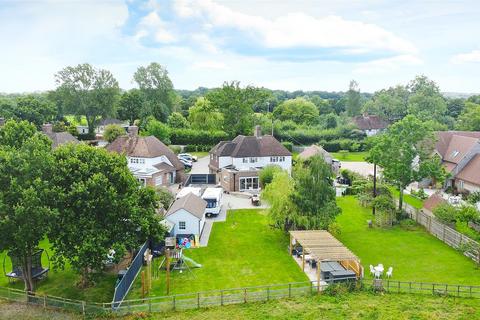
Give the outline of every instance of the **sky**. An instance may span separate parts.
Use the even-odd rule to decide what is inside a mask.
[[[423,74],[436,81],[443,92],[480,93],[480,1],[352,0],[323,1],[319,0],[205,0],[95,1],[20,1],[0,0],[0,92],[8,93],[50,90],[56,87],[54,74],[67,66],[88,62],[96,67],[110,70],[125,90],[136,86],[131,77],[138,67],[157,62],[166,67],[176,89],[194,89],[198,87],[219,87],[224,81],[239,80],[241,84],[267,87],[272,89],[346,91],[350,80],[355,79],[363,92],[371,92],[399,84],[405,84],[419,74]]]

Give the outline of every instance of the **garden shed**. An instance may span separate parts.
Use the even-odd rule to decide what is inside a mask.
[[[338,240],[327,231],[323,230],[302,230],[300,231],[290,231],[290,240],[289,245],[290,253],[294,252],[294,246],[301,246],[301,264],[303,271],[305,268],[306,256],[316,267],[316,279],[320,287],[322,263],[327,264],[331,262],[335,262],[342,266],[346,270],[352,270],[358,278],[363,277],[363,269],[360,263],[360,259]]]

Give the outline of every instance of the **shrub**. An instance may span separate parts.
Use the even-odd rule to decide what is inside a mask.
[[[196,145],[205,145],[212,146],[223,140],[228,140],[228,136],[226,132],[222,131],[209,131],[189,129],[172,129],[170,133],[170,139],[172,144],[181,145],[189,145],[187,144]]]
[[[480,212],[474,207],[469,205],[465,205],[460,208],[457,212],[457,220],[465,222],[469,222],[480,223]]]
[[[274,177],[275,174],[283,169],[280,166],[276,165],[268,165],[261,169],[261,170],[259,174],[259,179],[260,185],[264,188],[270,183],[271,183]]]
[[[339,223],[335,222],[332,222],[328,227],[328,232],[332,234],[333,236],[338,237],[341,235],[341,227]]]
[[[473,192],[468,196],[467,201],[472,204],[476,204],[476,203],[480,202],[480,191],[475,191],[477,192]]]
[[[458,209],[451,205],[447,203],[442,203],[432,210],[436,218],[445,223],[450,225],[454,224],[457,220],[458,216]]]
[[[283,141],[282,144],[285,148],[291,152],[293,151],[293,143],[289,141]]]
[[[184,149],[185,152],[208,152],[214,147],[211,145],[186,145]]]
[[[164,209],[168,209],[173,202],[175,198],[173,194],[166,188],[162,187],[158,187],[156,190],[159,200],[159,202]]]
[[[170,128],[165,124],[151,117],[147,120],[146,129],[143,133],[145,135],[152,135],[159,139],[160,140],[165,144],[170,144]]]
[[[103,135],[104,139],[109,142],[109,143],[114,141],[117,137],[124,135],[125,135],[126,132],[125,131],[122,127],[116,124],[110,124],[106,126]]]
[[[181,151],[181,147],[176,145],[170,145],[169,147],[175,154],[179,154]]]
[[[416,229],[417,228],[417,224],[415,220],[409,219],[404,219],[400,221],[400,227],[403,229],[411,231]]]

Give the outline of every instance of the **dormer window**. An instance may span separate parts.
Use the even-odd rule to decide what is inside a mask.
[[[130,158],[130,163],[133,164],[145,164],[145,159],[141,158]]]
[[[255,157],[250,157],[250,163],[256,163],[257,162],[257,158]]]
[[[451,157],[454,158],[459,154],[459,151],[455,150],[451,153]]]

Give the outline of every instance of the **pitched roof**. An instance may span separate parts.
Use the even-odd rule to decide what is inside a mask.
[[[457,174],[456,179],[460,179],[473,184],[480,185],[480,154],[478,154],[473,157],[463,169]]]
[[[442,203],[446,203],[446,200],[442,198],[439,194],[436,193],[432,195],[427,199],[426,199],[422,207],[431,212],[439,205]]]
[[[68,132],[44,132],[52,141],[52,148],[56,148],[61,145],[68,143],[78,144],[79,143],[78,139]]]
[[[380,117],[376,115],[361,115],[363,116],[358,116],[353,118],[353,121],[357,126],[360,130],[384,129],[388,126],[388,122],[384,120]]]
[[[322,155],[325,159],[329,160],[326,158],[331,158],[331,155],[325,150],[320,146],[316,145],[311,145],[303,150],[298,156],[300,159],[304,159],[304,160],[316,155]]]
[[[132,157],[153,158],[162,156],[166,156],[171,163],[172,163],[176,170],[184,169],[184,165],[180,162],[174,152],[154,136],[148,136],[146,137],[134,135],[127,135],[119,137],[105,147],[108,151],[126,154],[128,156]]]
[[[125,122],[118,119],[112,118],[105,118],[107,119],[102,119],[99,123],[99,125],[104,126],[112,124],[118,124],[120,125],[125,123]]]
[[[187,195],[176,200],[175,201],[168,210],[166,214],[166,217],[173,214],[179,210],[183,209],[187,211],[196,217],[202,219],[204,215],[205,209],[207,205],[207,202],[193,193],[188,193]]]
[[[443,160],[449,162],[458,164],[467,154],[479,141],[479,139],[471,137],[457,135],[453,135],[447,148],[443,156]]]
[[[164,162],[154,165],[155,168],[161,171],[174,171],[175,169],[174,167],[165,162]]]
[[[440,131],[435,133],[437,139],[436,143],[435,148],[440,155],[444,158],[448,155],[449,147],[451,151],[455,144],[467,144],[473,140],[467,139],[469,138],[480,139],[480,132],[462,131]],[[457,138],[452,140],[453,137],[457,137]],[[464,145],[461,149],[465,149]],[[466,140],[460,137],[467,138]],[[449,146],[452,144],[452,147]]]
[[[291,153],[280,142],[270,135],[265,135],[260,137],[239,135],[231,141],[222,141],[215,146],[210,152],[215,154],[218,156],[245,157],[255,157],[278,156],[291,156]]]

